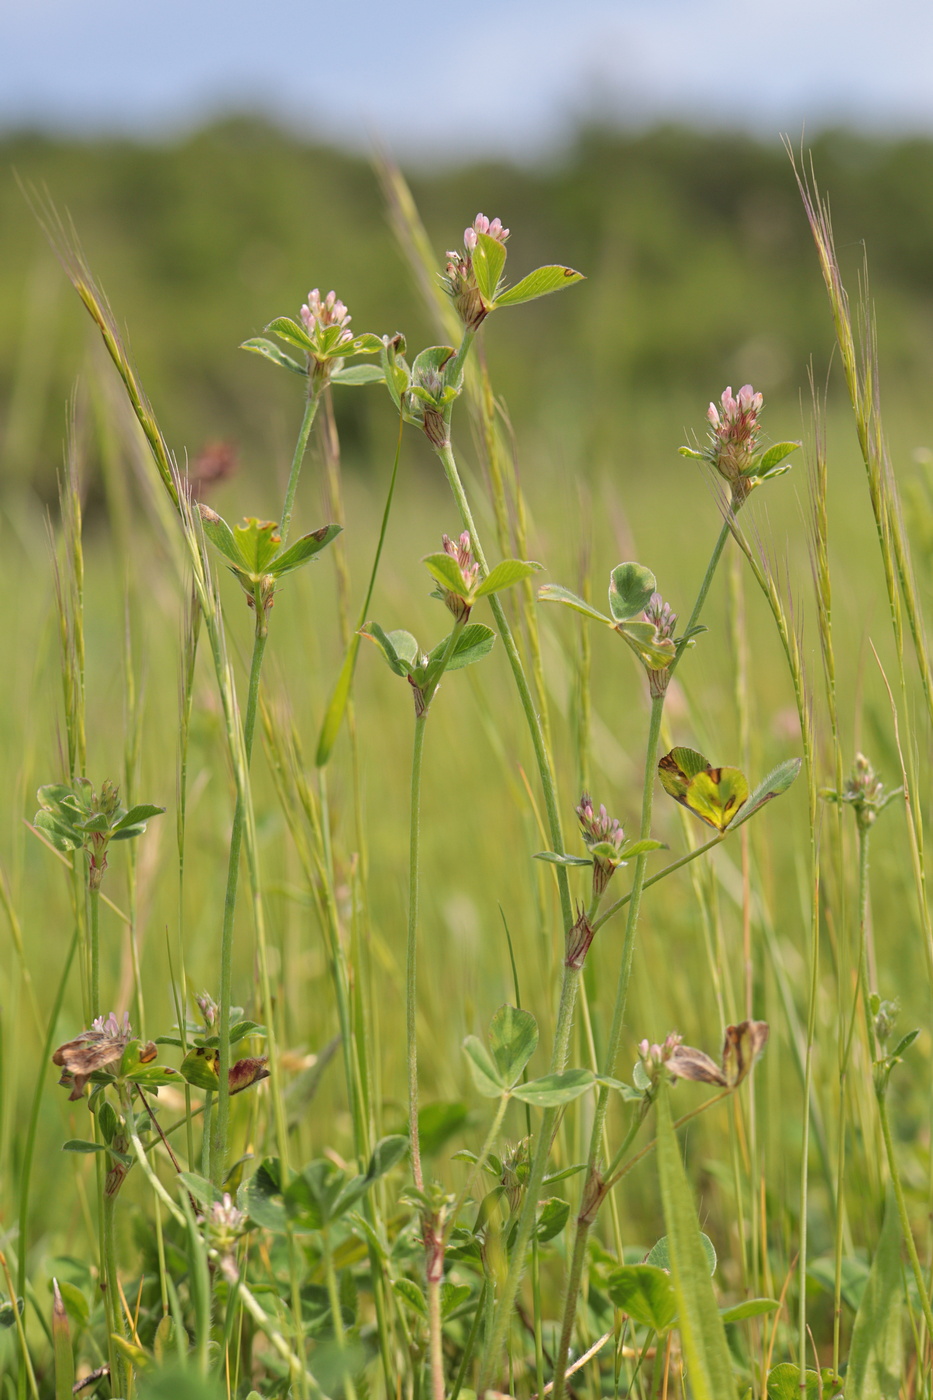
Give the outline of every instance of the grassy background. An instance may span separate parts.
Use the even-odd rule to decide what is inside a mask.
[[[554,168],[415,172],[411,182],[439,260],[479,207],[511,225],[510,271],[566,260],[590,279],[568,295],[493,318],[485,335],[492,381],[507,408],[529,514],[529,551],[553,580],[578,590],[587,571],[598,606],[611,568],[624,557],[648,563],[673,606],[687,614],[720,523],[714,492],[676,447],[704,429],[707,400],[750,379],[765,393],[771,438],[811,437],[808,374],[822,387],[831,361],[832,326],[788,160],[779,147],[667,129],[636,138],[590,130]],[[75,374],[80,468],[86,494],[89,775],[122,777],[127,719],[122,639],[129,615],[141,742],[136,798],[168,806],[139,847],[139,911],[148,1035],[168,1031],[174,1018],[166,943],[183,944],[191,988],[213,990],[232,793],[210,673],[198,673],[190,767],[189,879],[180,927],[174,841],[181,582],[137,470],[139,454],[86,321],[9,173],[0,177],[0,571],[7,664],[0,680],[0,768],[7,797],[0,850],[40,1007],[46,1014],[71,928],[67,876],[20,824],[33,813],[35,787],[63,776],[55,605],[47,524]],[[180,458],[219,437],[236,444],[240,470],[209,499],[229,519],[276,514],[300,412],[298,383],[235,348],[276,314],[293,313],[311,285],[338,288],[359,330],[404,331],[413,350],[437,338],[385,222],[377,180],[366,165],[242,119],[196,133],[170,149],[7,138],[0,162],[70,211],[93,269],[109,295],[166,434]],[[470,1118],[436,1163],[447,1181],[451,1151],[477,1145],[487,1123],[458,1047],[513,990],[503,919],[513,936],[523,999],[543,1026],[534,1072],[544,1072],[559,956],[551,874],[528,857],[545,846],[522,775],[537,799],[530,746],[499,650],[479,669],[449,677],[429,728],[424,798],[421,1024],[423,1100],[465,1103]],[[830,195],[847,277],[854,290],[867,246],[885,379],[885,422],[916,545],[921,598],[929,605],[931,517],[926,481],[932,437],[924,398],[932,370],[933,144],[884,144],[835,132],[814,143],[816,174]],[[346,882],[355,859],[365,862],[371,901],[362,933],[386,1132],[404,1122],[403,978],[411,705],[406,688],[364,647],[356,691],[366,845],[357,842],[346,735],[328,777],[336,858]],[[779,977],[802,1016],[807,919],[805,794],[795,789],[753,823],[755,1012],[772,1022],[772,1044],[759,1077],[759,1119],[778,1289],[794,1247],[802,1099]],[[718,920],[705,932],[689,871],[649,893],[639,936],[623,1073],[641,1036],[660,1040],[669,1029],[715,1053],[722,1031],[715,981],[722,978],[725,1019],[740,1019],[742,973],[739,841],[717,853],[705,895]],[[826,426],[841,709],[846,750],[863,747],[893,785],[898,769],[888,702],[867,640],[893,665],[874,527],[841,386],[830,378]],[[740,753],[727,566],[710,599],[707,634],[681,668],[668,708],[669,737],[758,776],[800,750],[790,684],[766,608],[744,582],[752,740]],[[68,1104],[43,1063],[19,962],[5,936],[0,972],[3,1035],[0,1228],[13,1226],[21,1130],[37,1074],[47,1079],[33,1197],[32,1272],[40,1287],[49,1256],[87,1252],[81,1189],[88,1162],[58,1153],[62,1138],[85,1135],[85,1106]],[[648,702],[630,653],[611,635],[592,631],[592,751],[578,753],[580,619],[540,609],[566,831],[583,784],[634,830]],[[285,1038],[294,1063],[327,1043],[337,1029],[319,931],[260,755],[254,768],[272,934],[279,951]],[[273,703],[290,709],[309,755],[341,654],[332,559],[327,556],[277,595],[264,684]],[[446,627],[419,560],[458,524],[437,465],[410,432],[373,617],[433,643]],[[354,610],[363,592],[395,446],[395,416],[379,388],[335,393],[345,462],[346,548]],[[930,1023],[930,995],[899,809],[880,822],[872,849],[881,990],[902,1000],[905,1027]],[[822,685],[809,578],[807,462],[798,455],[792,474],[755,495],[747,513],[792,590],[822,733]],[[689,1135],[704,1224],[720,1249],[725,1286],[738,1286],[736,1211],[723,1108]],[[929,1036],[922,1037],[894,1098],[909,1184],[920,1191],[929,1167]],[[835,952],[841,903],[825,925],[817,1096],[834,1132]],[[300,1156],[350,1144],[341,1068],[335,1059],[300,1135]],[[586,977],[597,1048],[610,1015],[622,928],[610,923],[596,938]],[[651,1167],[617,1193],[624,1243],[648,1247],[661,1231]],[[127,486],[132,589],[125,612],[123,559],[101,470],[108,433]],[[124,935],[105,914],[104,986],[122,1011],[131,981]],[[860,1159],[851,1182],[866,1185],[850,1244],[873,1248],[877,1229],[877,1165]],[[307,530],[330,518],[320,461],[313,455],[302,480],[296,526]],[[459,413],[459,444],[484,535],[493,533],[466,413]],[[235,583],[224,581],[230,632],[243,658],[252,624]],[[656,832],[678,856],[688,840],[678,808],[658,797]],[[816,1152],[812,1255],[831,1248]],[[246,916],[239,936],[238,997],[252,1009],[250,938]],[[81,1029],[77,983],[67,997],[59,1040]],[[125,849],[114,852],[108,893],[125,903]],[[240,1141],[252,1145],[256,1126],[245,1098],[236,1106]],[[566,1161],[586,1156],[582,1121],[560,1147]],[[918,751],[926,768],[927,730],[917,718]]]

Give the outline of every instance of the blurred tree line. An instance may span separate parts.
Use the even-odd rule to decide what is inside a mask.
[[[160,146],[121,141],[74,142],[26,133],[5,137],[0,150],[0,481],[29,477],[48,492],[61,459],[64,403],[94,337],[44,240],[20,185],[46,192],[72,219],[95,276],[109,296],[173,447],[193,453],[212,438],[230,438],[256,470],[293,431],[294,382],[236,348],[277,313],[294,314],[310,287],[335,288],[352,309],[355,330],[404,331],[414,349],[437,338],[389,228],[377,177],[366,160],[304,142],[258,119],[236,117]],[[584,129],[551,165],[522,168],[494,161],[407,173],[441,266],[478,209],[512,228],[509,267],[513,280],[542,261],[570,262],[590,279],[571,295],[498,317],[489,350],[495,382],[516,418],[570,413],[596,451],[624,431],[642,404],[704,402],[726,384],[753,380],[770,398],[796,398],[812,359],[818,381],[825,373],[832,338],[821,282],[788,155],[780,143],[666,126],[640,134]],[[830,195],[837,239],[853,291],[868,251],[886,372],[898,391],[923,394],[933,363],[933,140],[883,141],[840,131],[821,135],[808,144],[819,185]],[[339,396],[346,456],[364,469],[391,418],[388,400],[371,392]]]

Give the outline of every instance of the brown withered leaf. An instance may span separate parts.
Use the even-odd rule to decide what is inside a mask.
[[[121,1059],[129,1038],[111,1036],[91,1030],[58,1047],[52,1055],[52,1062],[64,1070],[59,1083],[72,1089],[68,1098],[73,1101],[82,1098],[86,1082],[94,1072],[105,1068]]]
[[[267,1057],[251,1057],[240,1060],[230,1067],[228,1078],[230,1095],[238,1093],[269,1076],[269,1072],[267,1068]]]
[[[750,1071],[755,1061],[764,1048],[769,1036],[769,1024],[762,1021],[745,1021],[737,1025],[730,1025],[726,1029],[722,1055],[724,1082],[728,1087],[735,1087],[743,1081]]]
[[[723,1072],[713,1059],[704,1052],[694,1047],[683,1045],[677,1045],[664,1065],[670,1073],[677,1077],[693,1081],[726,1086],[727,1081]]]

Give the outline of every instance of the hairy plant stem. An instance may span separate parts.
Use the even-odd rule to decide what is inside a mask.
[[[578,1220],[571,1270],[567,1284],[561,1333],[555,1364],[553,1398],[559,1400],[562,1395],[587,1239],[598,1209],[602,1187],[597,1167],[608,1106],[609,1088],[602,1086],[599,1093],[591,1133],[586,1184],[583,1189],[583,1202]],[[603,1061],[603,1075],[613,1076],[621,1038],[647,861],[647,852],[637,857],[629,903],[612,1023]],[[664,694],[653,697],[647,738],[640,832],[640,840],[648,839],[650,835],[654,787],[664,699]],[[712,576],[712,569],[708,569],[701,592],[704,598]],[[713,558],[718,561],[720,545]],[[694,619],[699,613],[695,606]]]
[[[89,917],[90,1004],[90,1024],[102,1015],[100,999],[100,958],[99,935],[99,912],[100,892],[99,887],[89,882],[88,887]]]
[[[497,595],[493,594],[489,599],[496,625],[508,658],[532,740],[544,796],[550,837],[555,851],[563,851],[562,831],[552,764],[545,745],[543,731],[512,631]],[[447,444],[435,449],[444,469],[465,529],[469,532],[472,548],[483,577],[488,575],[489,569],[478,535],[468,500],[461,481],[451,446]],[[570,928],[573,922],[572,904],[567,873],[562,866],[555,867],[565,930]]]
[[[111,1381],[111,1395],[118,1396],[127,1396],[127,1368],[122,1355],[116,1345],[115,1338],[124,1336],[118,1280],[114,1219],[116,1200],[116,1195],[108,1195],[104,1193],[102,1197],[102,1232],[104,1259],[105,1295],[105,1312],[108,1330],[108,1353]],[[105,1173],[101,1173],[102,1181]]]
[[[417,934],[418,922],[421,777],[425,731],[428,710],[424,710],[415,720],[411,781],[408,930],[406,970],[406,1012],[409,1130],[413,1179],[417,1190],[423,1192],[424,1184],[421,1161],[418,1116],[419,1101],[416,1022],[417,1008]]]

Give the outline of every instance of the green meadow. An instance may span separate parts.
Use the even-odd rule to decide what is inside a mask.
[[[930,788],[933,442],[927,409],[933,360],[933,144],[825,134],[795,160],[833,213],[813,234],[786,150],[722,134],[584,131],[546,166],[405,171],[311,146],[243,117],[161,147],[9,135],[0,145],[0,574],[5,602],[0,757],[7,799],[0,841],[0,1362],[5,1396],[347,1396],[569,1395],[903,1400],[931,1393],[933,942],[924,864]],[[496,307],[495,274],[467,336],[439,279],[479,209],[509,225],[507,281],[555,263],[584,274],[559,294]],[[536,562],[458,618],[437,554],[466,529],[487,558]],[[628,856],[599,900],[576,808],[585,792],[649,849]],[[748,383],[765,398],[737,487],[724,470],[706,409]],[[365,343],[279,338],[313,288],[337,290]],[[288,546],[333,522],[343,527],[280,574],[260,524],[225,541],[217,522],[282,522],[287,485],[297,483]],[[111,1011],[134,1029],[82,1085],[79,1051],[58,1055]],[[721,1054],[726,1026],[770,1028],[736,1080]],[[748,794],[777,771],[787,776],[746,822],[722,811],[726,793]],[[674,799],[656,761],[684,749],[703,758]],[[680,621],[646,643],[642,613],[655,584]],[[575,964],[572,930],[627,895]],[[671,1032],[711,1057],[702,1077],[663,1050]],[[557,585],[605,616],[600,622],[546,596]],[[238,347],[263,336],[299,373]],[[706,576],[700,633],[679,645]],[[787,444],[786,474],[761,465],[772,444]],[[446,344],[464,354],[417,365],[422,348]],[[334,685],[358,646],[344,710]],[[417,860],[411,843],[413,753],[418,787]],[[245,1088],[222,1076],[248,1060]]]

